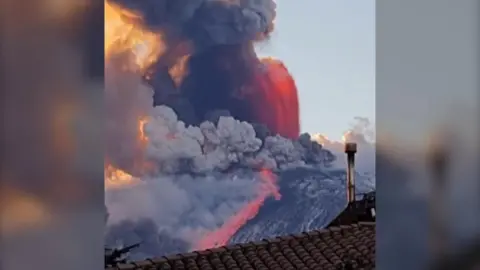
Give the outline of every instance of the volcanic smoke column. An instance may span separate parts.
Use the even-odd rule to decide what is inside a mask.
[[[256,1],[176,0],[110,0],[106,6],[106,52],[108,59],[107,99],[109,123],[108,127],[109,141],[106,174],[117,182],[108,186],[119,190],[151,182],[151,177],[165,185],[169,180],[176,185],[183,179],[183,192],[190,195],[202,193],[201,197],[209,197],[208,202],[194,201],[195,210],[176,212],[174,220],[185,220],[211,232],[192,245],[198,248],[207,248],[228,243],[230,237],[246,222],[255,216],[267,197],[280,198],[273,171],[309,164],[321,165],[331,155],[318,144],[312,143],[309,136],[299,136],[299,116],[297,90],[293,79],[282,62],[270,58],[260,59],[255,52],[253,44],[268,37],[273,28],[275,5],[271,0]],[[228,176],[236,167],[250,169],[252,175],[261,172],[261,184],[248,184],[247,197],[228,193],[228,198],[216,195],[205,196],[207,180],[202,181],[206,174],[221,175],[221,181],[216,184],[229,187],[239,181],[229,181]],[[197,241],[183,238],[187,226],[172,225],[158,213],[161,203],[155,203],[154,212],[145,216],[155,218],[158,226],[171,228],[177,238],[187,241]],[[206,207],[214,196],[234,207],[229,217],[219,217],[220,212]],[[125,207],[109,207],[112,212],[110,219],[135,216],[148,207],[140,207],[142,211],[132,211],[130,216],[123,213],[131,206],[125,201]],[[220,228],[204,225],[203,220],[195,219],[195,214],[205,213],[219,219],[214,224],[222,224]],[[237,197],[242,199],[242,206],[236,206]],[[163,201],[163,205],[173,205],[172,201]],[[151,87],[145,86],[140,74]],[[120,214],[114,214],[114,209],[121,209]],[[124,204],[116,201],[115,206]]]
[[[197,125],[218,115],[218,112],[223,112],[237,119],[251,123],[264,125],[274,134],[278,134],[295,140],[299,135],[299,108],[296,85],[286,68],[280,61],[272,59],[258,59],[253,47],[253,43],[246,43],[237,45],[218,45],[190,58],[188,66],[188,74],[179,89],[183,100],[182,105],[189,104],[186,113],[178,104],[179,99],[175,100],[164,101],[179,113],[180,118],[190,124]],[[159,105],[163,102],[159,101]]]
[[[239,120],[266,127],[274,135],[278,134],[284,137],[295,139],[299,136],[300,129],[297,90],[294,80],[282,62],[272,59],[261,59],[255,54],[254,46],[256,42],[266,41],[273,30],[276,13],[276,3],[271,0],[252,1],[248,0],[227,1],[207,0],[158,0],[154,1],[140,0],[114,0],[110,2],[130,12],[124,12],[123,16],[141,25],[147,30],[160,35],[165,49],[147,72],[147,80],[155,90],[154,105],[166,105],[174,109],[180,120],[190,125],[198,125],[206,120],[215,122],[219,116],[232,116]]]

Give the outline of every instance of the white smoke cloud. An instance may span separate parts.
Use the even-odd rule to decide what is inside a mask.
[[[206,122],[197,127],[187,126],[179,120],[174,110],[166,106],[153,107],[153,89],[143,84],[139,75],[122,69],[120,63],[129,59],[112,59],[106,66],[106,93],[108,116],[107,135],[108,139],[107,160],[115,167],[131,173],[140,180],[120,188],[107,189],[105,194],[108,217],[107,243],[113,244],[120,239],[126,246],[137,240],[158,239],[159,235],[168,235],[168,241],[179,241],[178,248],[179,252],[192,247],[206,233],[221,227],[227,219],[233,216],[243,207],[256,198],[261,191],[260,170],[265,169],[276,171],[301,166],[323,166],[333,158],[330,153],[304,135],[296,141],[276,136],[266,137],[263,141],[257,137],[254,127],[248,123],[239,121],[231,117],[220,116],[218,123]],[[175,245],[166,246],[161,243],[150,244],[155,246],[146,246],[138,252],[152,256],[160,254],[148,254],[154,251],[174,252]],[[138,163],[146,161],[158,170],[148,172],[136,170]],[[140,137],[142,119],[147,119],[142,131],[148,138],[144,149]]]
[[[144,242],[137,251],[137,256],[159,256],[163,252],[183,252],[195,246],[204,234],[220,227],[230,218],[251,201],[257,198],[262,186],[260,169],[276,171],[299,167],[325,167],[338,155],[336,166],[343,167],[343,145],[332,144],[325,147],[338,152],[333,154],[311,140],[309,134],[304,134],[297,140],[291,140],[278,136],[262,136],[258,128],[228,116],[220,116],[216,122],[204,122],[197,126],[188,126],[180,120],[174,110],[166,106],[153,107],[153,89],[143,83],[141,75],[121,69],[131,61],[124,55],[106,62],[107,139],[107,162],[135,176],[140,180],[120,188],[106,189],[105,202],[109,216],[107,221],[108,229],[106,239],[109,246],[118,241],[123,245],[130,245],[140,241]],[[212,45],[241,43],[254,40],[270,31],[275,14],[275,1],[227,1],[205,0],[139,1],[115,1],[141,14],[143,26],[160,31],[168,46],[180,41],[171,37],[169,30],[182,30],[184,37],[193,43],[196,51]],[[358,169],[361,167],[363,147],[359,144]],[[167,52],[159,62],[169,62],[165,58],[176,52]],[[142,142],[138,136],[143,132],[149,140]],[[145,163],[157,170],[142,170]],[[140,120],[147,120],[144,126],[140,126]]]
[[[153,90],[143,83],[139,74],[121,69],[129,58],[110,59],[106,67],[106,93],[108,122],[107,129],[107,163],[132,174],[140,180],[120,188],[107,189],[105,195],[108,214],[107,245],[119,241],[126,245],[139,241],[155,241],[142,246],[138,254],[153,256],[152,252],[181,252],[193,247],[207,233],[219,228],[243,207],[256,198],[261,189],[260,169],[276,171],[300,167],[324,168],[333,161],[335,168],[345,168],[345,159],[343,151],[343,143],[324,140],[323,146],[311,140],[310,135],[304,133],[296,141],[277,136],[258,138],[255,127],[248,123],[239,121],[229,116],[220,116],[217,123],[205,122],[197,126],[188,126],[179,120],[174,110],[166,106],[153,107]],[[358,142],[357,168],[360,173],[374,172],[374,147],[370,124],[366,119],[358,118],[356,124],[352,126],[348,139]],[[151,164],[156,170],[143,171],[138,169],[138,162]],[[148,140],[143,142],[139,139],[142,132],[141,120],[147,120],[142,129]]]
[[[311,165],[320,165],[327,160],[328,153],[321,149],[319,145],[311,141],[307,144],[287,139],[277,135],[268,137],[263,141],[257,137],[253,126],[248,123],[239,121],[231,117],[220,117],[217,125],[210,122],[204,122],[199,127],[187,126],[179,120],[176,114],[171,108],[164,106],[158,106],[153,109],[153,115],[145,126],[145,133],[149,139],[147,151],[147,157],[160,166],[162,173],[202,173],[214,171],[223,171],[233,167],[246,167],[258,170],[263,169],[278,170],[295,167]],[[307,154],[311,154],[317,158],[311,160],[307,160]],[[311,146],[316,144],[316,148]]]
[[[324,147],[332,152],[336,157],[336,158],[332,165],[334,169],[345,169],[347,164],[346,156],[344,152],[345,142],[353,142],[357,143],[357,151],[355,161],[355,169],[361,181],[356,181],[359,184],[364,186],[360,188],[374,190],[376,182],[375,173],[375,131],[373,123],[371,123],[369,119],[364,117],[355,117],[354,122],[344,135],[344,141],[337,141],[331,140],[326,137],[319,134],[312,135],[313,139],[321,143]]]
[[[170,235],[172,239],[178,239],[193,245],[203,234],[216,229],[250,200],[254,199],[259,182],[257,176],[252,174],[243,178],[235,175],[225,175],[221,178],[213,176],[199,177],[194,178],[188,175],[149,178],[135,185],[120,189],[107,190],[105,197],[109,215],[108,226],[116,226],[126,220],[135,222],[150,218],[156,225],[158,231],[162,231]]]
[[[156,164],[163,174],[186,173],[203,173],[214,171],[230,169],[232,166],[274,170],[302,166],[313,165],[318,166],[330,161],[329,152],[322,149],[318,143],[302,138],[294,141],[278,136],[272,136],[265,138],[263,142],[257,137],[254,127],[249,123],[238,121],[231,117],[220,117],[218,123],[204,122],[199,127],[187,126],[179,120],[174,110],[166,106],[153,107],[153,89],[143,83],[139,75],[119,69],[124,65],[112,61],[107,66],[106,94],[108,115],[107,137],[109,138],[107,153],[108,159],[116,165],[129,169],[139,156],[139,120],[147,118],[147,122],[144,126],[144,132],[148,139],[145,157]]]

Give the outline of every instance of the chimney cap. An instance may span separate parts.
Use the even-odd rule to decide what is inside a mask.
[[[347,142],[349,143],[345,143],[345,153],[353,153],[353,154],[357,152],[357,144],[353,142]]]

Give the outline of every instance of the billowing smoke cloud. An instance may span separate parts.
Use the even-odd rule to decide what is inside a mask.
[[[131,21],[156,34],[161,36],[163,52],[147,72],[146,79],[155,89],[154,105],[166,105],[174,109],[180,120],[190,125],[199,125],[220,111],[225,112],[237,119],[254,124],[264,124],[274,134],[279,134],[285,137],[294,138],[298,137],[300,128],[297,89],[294,81],[283,64],[275,60],[258,58],[254,49],[254,43],[267,38],[273,29],[273,24],[276,14],[276,4],[271,0],[190,0],[186,1],[170,0],[151,1],[147,0],[111,0],[112,4],[118,5],[129,11],[123,15]],[[143,48],[134,48],[141,52]]]
[[[327,165],[334,160],[334,156],[306,134],[301,135],[297,140],[291,140],[278,135],[269,136],[263,125],[254,126],[246,122],[237,120],[229,116],[219,116],[216,124],[212,122],[204,122],[197,126],[188,126],[178,118],[173,109],[163,105],[152,107],[153,90],[144,84],[137,74],[121,71],[114,62],[107,65],[107,108],[109,117],[107,135],[109,139],[108,148],[108,155],[109,161],[122,168],[130,168],[126,164],[135,164],[140,154],[146,157],[160,171],[164,174],[189,173],[204,173],[212,171],[224,171],[234,168],[244,168],[277,170],[300,166],[315,165]],[[143,133],[148,139],[145,149],[141,150],[142,142],[139,138],[139,133]],[[141,125],[141,119],[145,119],[145,124]]]
[[[149,256],[157,256],[166,253],[187,251],[206,234],[217,229],[230,217],[242,208],[245,203],[255,198],[258,185],[258,175],[253,174],[246,174],[242,177],[234,175],[213,175],[204,177],[185,175],[173,177],[159,176],[150,178],[146,178],[134,185],[126,188],[109,190],[106,193],[106,202],[108,209],[110,230],[107,236],[107,243],[111,245],[126,245],[142,241],[142,245],[138,251],[142,252]]]
[[[148,70],[123,68],[138,65],[139,47],[111,56],[106,63],[106,93],[108,120],[107,131],[107,164],[131,175],[128,180],[114,187],[107,184],[106,201],[108,212],[108,231],[106,237],[108,245],[128,245],[141,241],[142,245],[133,258],[162,255],[166,253],[183,252],[193,248],[207,248],[218,243],[226,243],[238,227],[253,217],[266,198],[281,199],[274,177],[266,177],[265,172],[277,172],[298,167],[326,168],[335,161],[335,156],[306,134],[300,135],[299,113],[297,91],[294,80],[280,61],[269,59],[259,59],[254,50],[254,42],[267,38],[272,29],[275,16],[275,3],[269,0],[111,0],[127,10],[126,18],[161,37],[161,53]],[[205,241],[204,237],[216,237],[215,241]]]
[[[239,44],[268,37],[273,29],[273,24],[276,14],[276,3],[271,0],[114,0],[113,2],[122,6],[138,15],[130,19],[140,18],[140,23],[153,32],[163,31],[169,35],[174,33],[183,37],[194,43],[197,50],[216,45],[224,45]]]
[[[343,143],[326,140],[325,144],[332,152],[325,149],[307,134],[303,134],[296,140],[291,140],[278,136],[267,136],[261,139],[256,135],[256,129],[251,125],[228,116],[220,116],[217,123],[205,122],[198,126],[187,126],[179,120],[171,108],[164,106],[153,107],[148,99],[154,98],[152,89],[142,84],[137,75],[120,71],[113,66],[108,66],[107,71],[117,73],[114,81],[107,80],[107,99],[111,101],[109,108],[119,113],[110,116],[109,132],[113,150],[120,146],[123,151],[112,151],[110,160],[115,161],[115,156],[125,160],[143,151],[143,155],[159,171],[137,172],[139,180],[124,188],[106,190],[106,202],[109,214],[107,240],[107,245],[126,245],[142,242],[141,247],[132,254],[132,259],[157,256],[167,253],[184,252],[198,246],[203,237],[221,227],[251,202],[257,198],[262,182],[260,170],[265,168],[275,171],[297,167],[324,167],[334,162],[341,162],[335,166],[342,166],[343,154]],[[138,120],[146,115],[148,120],[144,126],[144,134],[148,139],[145,149],[138,148]],[[371,147],[370,143],[362,137],[360,133],[355,133],[360,139],[359,163],[364,162],[364,147]],[[368,156],[369,162],[373,156]]]
[[[375,135],[375,128],[368,118],[362,117],[355,117],[354,121],[348,131],[344,134],[342,142],[328,139],[327,137],[317,134],[312,135],[313,139],[322,144],[324,148],[328,149],[336,157],[331,167],[338,168],[346,168],[346,160],[344,152],[345,147],[344,142],[356,142],[358,149],[355,160],[355,169],[360,176],[362,176],[363,181],[357,184],[364,185],[363,189],[368,189],[373,190],[375,187],[375,142],[376,142]]]
[[[145,126],[146,135],[151,138],[147,150],[147,156],[161,166],[160,170],[164,173],[188,172],[197,173],[216,171],[225,171],[233,167],[240,168],[244,167],[258,170],[263,169],[275,170],[310,165],[325,165],[334,158],[330,153],[322,149],[321,145],[311,140],[307,137],[302,137],[296,141],[289,140],[278,135],[266,137],[263,141],[257,137],[254,127],[246,122],[241,122],[231,117],[220,117],[217,124],[210,122],[204,122],[198,127],[190,126],[186,127],[184,123],[180,122],[172,109],[165,106],[158,106],[153,109],[154,116]]]
[[[237,120],[229,116],[219,116],[216,124],[212,122],[204,122],[198,126],[188,126],[180,120],[172,109],[166,106],[152,106],[153,90],[142,82],[139,75],[121,70],[115,59],[107,64],[106,96],[109,114],[107,133],[109,139],[107,155],[107,160],[114,166],[132,174],[136,179],[123,187],[106,189],[106,203],[109,215],[108,222],[107,245],[127,245],[139,241],[146,242],[133,257],[152,256],[173,252],[186,251],[196,246],[203,236],[221,227],[251,202],[264,193],[261,170],[266,169],[275,171],[304,166],[325,167],[334,160],[334,156],[306,134],[295,140],[286,139],[278,135],[268,136],[268,132],[262,132],[262,126],[255,127],[248,123]],[[148,168],[137,166],[138,163],[149,164]],[[258,138],[256,130],[263,134],[263,138]],[[246,223],[250,217],[239,218]],[[218,239],[223,243],[229,239]],[[123,57],[122,62],[129,61]],[[142,136],[147,138],[144,142]]]

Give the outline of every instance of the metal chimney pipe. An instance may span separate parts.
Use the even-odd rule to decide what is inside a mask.
[[[357,151],[357,144],[355,143],[346,143],[345,146],[345,152],[347,155],[347,199],[348,203],[354,202],[355,200],[355,172],[354,168],[355,164],[355,155]]]

